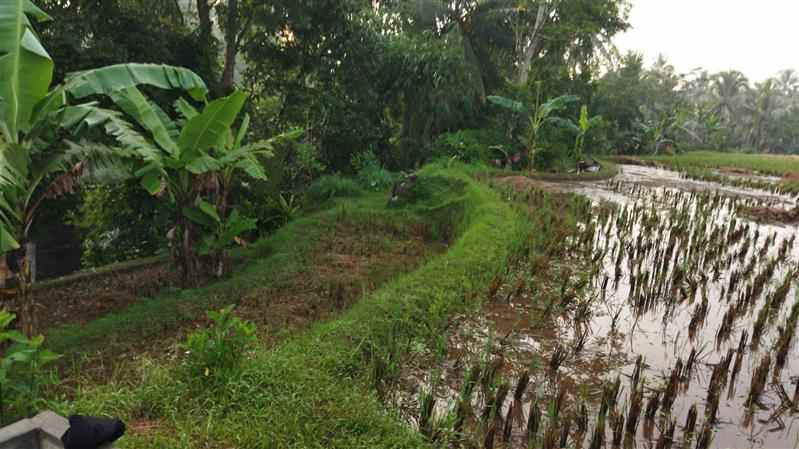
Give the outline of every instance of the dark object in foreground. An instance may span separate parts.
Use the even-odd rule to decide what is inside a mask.
[[[91,417],[78,415],[69,416],[69,421],[70,427],[64,434],[61,439],[65,449],[97,449],[106,444],[114,442],[124,434],[125,430],[125,424],[121,421],[117,419]]]

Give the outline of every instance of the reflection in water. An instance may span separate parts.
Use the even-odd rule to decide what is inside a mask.
[[[796,207],[794,199],[767,192],[683,179],[674,172],[646,167],[623,166],[620,176],[610,182],[553,184],[546,188],[581,194],[594,201],[594,214],[576,233],[560,243],[566,254],[543,269],[533,261],[521,262],[478,316],[461,317],[450,336],[447,357],[431,367],[409,367],[399,402],[407,406],[418,389],[435,391],[434,416],[456,416],[455,422],[477,429],[465,446],[487,446],[495,441],[508,447],[526,447],[534,425],[537,445],[554,448],[566,439],[571,446],[597,447],[617,444],[659,447],[794,447],[799,439],[795,410],[799,404],[795,334],[799,317],[799,299],[795,282],[799,268],[799,250],[796,227],[752,223],[736,214],[740,207]],[[469,389],[469,376],[477,376],[480,388]],[[538,409],[544,411],[540,422],[535,422]],[[532,373],[528,388],[524,372]]]

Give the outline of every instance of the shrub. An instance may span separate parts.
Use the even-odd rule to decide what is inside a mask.
[[[83,267],[95,267],[155,254],[166,246],[166,235],[171,226],[171,205],[153,198],[139,186],[136,179],[116,186],[99,186],[87,189],[83,193],[81,206],[68,216],[68,221],[79,228],[84,234],[81,260]]]
[[[342,197],[352,197],[360,195],[362,190],[358,184],[354,180],[343,177],[339,175],[327,175],[319,178],[308,188],[307,192],[308,198],[314,202],[319,203],[326,201],[333,198]]]
[[[254,347],[256,340],[255,325],[238,317],[233,314],[233,305],[217,311],[210,311],[206,314],[214,322],[209,328],[191,333],[182,347],[188,353],[183,365],[184,372],[190,384],[198,386],[215,388],[226,384],[240,375],[242,362],[246,354]]]
[[[352,158],[351,165],[356,174],[356,181],[364,188],[368,190],[380,191],[390,188],[394,182],[394,176],[382,166],[376,155],[371,151],[366,151],[361,153],[355,154]]]
[[[0,309],[0,347],[5,347],[11,343],[3,353],[0,359],[0,423],[5,423],[8,417],[11,420],[26,416],[35,410],[42,403],[41,386],[54,383],[54,379],[51,373],[44,370],[47,365],[60,357],[43,347],[44,340],[43,336],[28,338],[17,331],[8,329],[9,325],[15,320],[15,314]]]
[[[491,149],[492,146],[500,145],[505,146],[512,151],[518,150],[518,145],[515,145],[506,138],[501,131],[494,129],[468,129],[450,133],[446,133],[439,136],[435,142],[433,154],[437,157],[445,157],[447,158],[456,157],[462,161],[468,163],[487,162],[495,157]]]

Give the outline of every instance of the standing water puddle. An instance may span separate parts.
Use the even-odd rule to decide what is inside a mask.
[[[621,166],[621,174],[610,182],[554,184],[546,187],[587,196],[594,204],[592,217],[563,243],[564,257],[550,260],[543,276],[533,262],[524,262],[498,286],[492,286],[492,297],[478,316],[460,316],[448,338],[447,355],[424,367],[408,367],[398,401],[421,430],[434,438],[463,447],[660,447],[796,447],[799,440],[799,362],[795,345],[799,306],[796,283],[799,261],[796,227],[754,223],[738,215],[739,207],[793,208],[797,202],[792,198],[761,191],[685,179],[674,172],[640,166]]]

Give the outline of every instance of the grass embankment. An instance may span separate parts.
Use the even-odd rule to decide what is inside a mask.
[[[690,178],[717,182],[745,187],[773,190],[793,194],[799,194],[799,156],[756,154],[697,151],[670,156],[640,156],[639,160],[656,165],[662,166],[685,173]],[[728,175],[755,174],[775,176],[784,178],[775,184],[756,179],[736,178]]]
[[[740,170],[746,172],[756,172],[767,175],[782,176],[799,173],[799,157],[795,156],[739,153],[713,152],[709,151],[694,151],[672,156],[665,155],[655,156],[642,156],[640,159],[657,163],[678,170],[694,168],[704,169],[733,170]]]
[[[396,376],[411,347],[437,345],[444,336],[443,329],[454,312],[480,306],[470,293],[480,292],[522,241],[523,220],[498,194],[471,178],[464,170],[427,167],[420,174],[420,188],[426,192],[417,202],[396,213],[410,213],[435,219],[445,229],[451,229],[455,236],[447,253],[433,258],[413,273],[401,276],[361,300],[336,320],[318,324],[272,350],[260,349],[245,362],[244,373],[221,389],[195,389],[181,375],[176,363],[145,363],[133,380],[78,387],[75,398],[54,404],[61,413],[117,414],[129,423],[132,431],[118,445],[123,448],[196,448],[201,447],[296,448],[395,448],[426,447],[426,442],[385,408],[377,393]],[[86,330],[72,329],[52,333],[50,339],[60,347],[107,344],[106,333],[140,332],[143,325],[153,337],[173,313],[179,317],[185,304],[208,306],[214,296],[237,296],[243,286],[264,281],[264,267],[257,264],[229,281],[203,290],[172,294],[103,320]],[[313,230],[318,216],[304,218],[270,240],[271,253],[269,266],[286,270],[298,265],[297,256],[315,235],[304,235],[302,229]],[[377,204],[362,204],[363,209],[375,208]],[[157,316],[160,323],[149,322]]]
[[[532,179],[550,182],[587,181],[600,181],[610,179],[618,174],[618,167],[615,162],[608,160],[603,160],[597,159],[601,166],[600,170],[596,172],[587,172],[579,173],[536,171],[525,170],[515,171],[490,167],[480,171],[481,173],[499,178],[513,176],[525,176]]]

